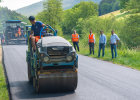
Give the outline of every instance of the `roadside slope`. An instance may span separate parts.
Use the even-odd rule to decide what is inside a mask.
[[[5,79],[6,80],[5,78],[4,71],[2,64],[2,48],[0,45],[0,100],[9,100],[7,87]]]

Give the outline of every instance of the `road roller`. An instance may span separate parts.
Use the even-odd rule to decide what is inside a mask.
[[[27,33],[28,39],[28,49],[26,53],[26,59],[28,67],[28,74],[29,82],[34,85],[33,86],[35,90],[36,93],[45,92],[50,92],[69,91],[75,91],[76,87],[77,89],[78,77],[78,55],[72,45],[65,39],[59,36],[57,36],[57,31],[52,28],[52,27],[48,25],[48,26],[43,29],[42,29],[40,33],[47,28],[48,29],[52,30],[52,33],[45,33],[43,34],[47,34],[42,37],[40,35],[40,38],[38,42],[36,44],[36,51],[33,51],[33,50],[30,38],[29,37],[30,33]]]

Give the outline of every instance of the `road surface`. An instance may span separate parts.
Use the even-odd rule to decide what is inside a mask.
[[[10,89],[12,98],[12,100],[140,100],[140,71],[135,70],[121,66],[113,64],[109,62],[102,61],[92,58],[80,55],[79,56],[79,77],[78,82],[79,80],[78,86],[75,92],[69,93],[51,93],[39,94],[35,94],[33,87],[28,83],[27,71],[26,58],[26,52],[27,46],[22,46],[10,45],[8,46],[3,46],[4,54],[4,61],[9,81],[10,85]]]

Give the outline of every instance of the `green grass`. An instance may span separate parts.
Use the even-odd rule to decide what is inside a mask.
[[[8,92],[6,83],[5,78],[4,72],[3,69],[2,64],[0,64],[0,100],[9,100]]]
[[[127,50],[122,50],[118,49],[117,51],[118,53],[118,57],[116,59],[112,59],[111,56],[111,51],[109,47],[105,49],[105,55],[104,57],[100,56],[102,57],[98,58],[98,49],[99,48],[95,47],[95,55],[89,55],[89,52],[88,47],[84,48],[80,47],[80,52],[78,53],[86,56],[88,56],[93,57],[99,59],[112,62],[116,64],[124,65],[125,66],[135,69],[140,70],[140,52],[134,51],[135,50],[131,50],[127,49],[129,50],[125,49]],[[102,54],[102,52],[100,53]]]
[[[123,18],[127,16],[128,15],[129,15],[128,11],[127,13],[124,13],[116,16],[116,18]]]
[[[118,55],[119,56],[115,59],[112,59],[111,52],[111,50],[109,46],[105,48],[105,56],[103,57],[98,58],[98,42],[95,46],[95,55],[89,55],[89,47],[87,42],[86,44],[84,39],[82,39],[81,41],[80,39],[79,47],[80,45],[80,50],[79,54],[80,54],[91,57],[106,61],[108,61],[116,64],[123,65],[127,67],[129,67],[135,69],[140,70],[140,51],[125,49],[117,49]],[[70,37],[66,36],[63,37],[65,38],[69,41],[71,42],[71,41]],[[101,54],[99,55],[102,55],[102,51]]]

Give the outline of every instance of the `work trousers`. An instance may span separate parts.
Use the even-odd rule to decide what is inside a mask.
[[[94,56],[94,43],[89,43],[89,50],[91,55],[93,53]]]
[[[79,43],[77,42],[73,42],[73,45],[76,51],[78,49],[79,52]],[[77,49],[76,50],[76,48],[77,48]]]

